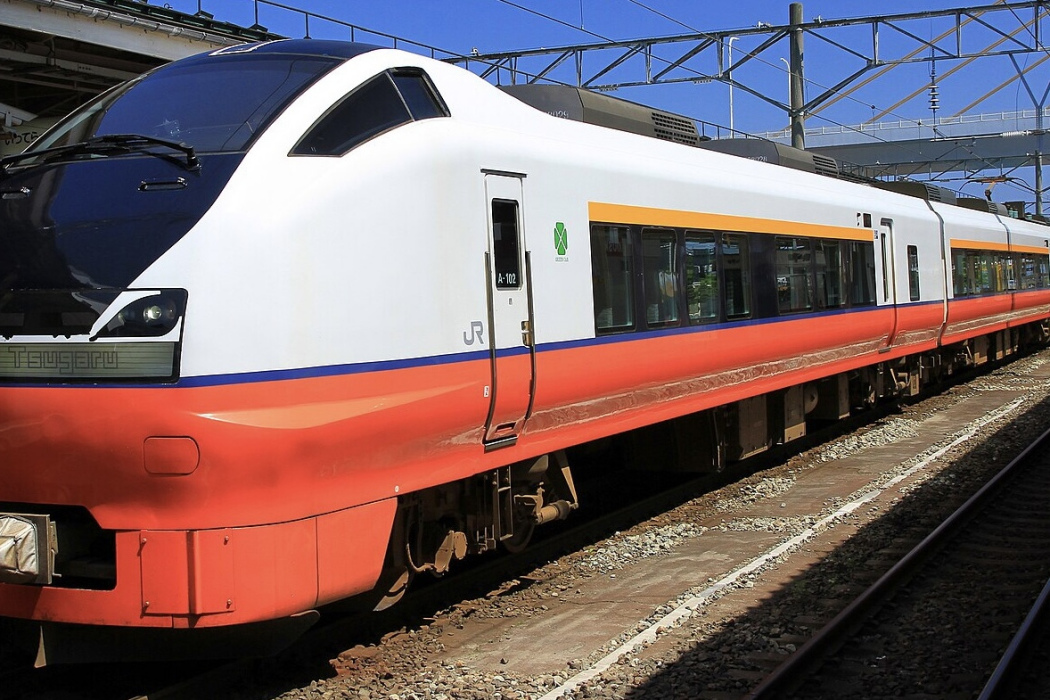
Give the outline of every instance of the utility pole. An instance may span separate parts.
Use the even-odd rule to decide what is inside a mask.
[[[1037,97],[1025,74],[1015,57],[1011,55],[1010,57],[1021,84],[1025,89],[1035,107],[1036,127],[1034,134],[1036,138],[1036,148],[1034,154],[1034,163],[1035,171],[1034,176],[1035,214],[1043,217],[1044,201],[1043,178],[1044,152],[1044,111],[1047,97],[1050,92],[1050,86],[1044,91],[1041,97]]]
[[[803,19],[802,3],[791,3],[789,7],[790,43],[790,108],[791,138],[792,146],[801,149],[805,148],[804,128],[805,124],[804,114],[803,51],[803,33],[801,26]]]
[[[730,137],[735,138],[733,93],[732,73],[733,57],[733,41],[739,38],[738,36],[731,36],[728,40],[728,52],[729,66],[728,75],[729,81],[728,85],[729,97],[729,119]]]

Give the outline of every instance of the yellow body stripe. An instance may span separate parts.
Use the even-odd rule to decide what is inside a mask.
[[[1050,255],[1050,250],[1044,247],[1017,245],[1008,245],[1004,243],[980,241],[960,239],[949,239],[951,249],[981,250],[1028,253],[1042,255]]]
[[[589,202],[589,216],[591,221],[614,223],[711,230],[805,236],[823,238],[865,241],[872,241],[874,237],[872,229],[856,228],[790,221],[701,212],[684,211],[596,202]]]

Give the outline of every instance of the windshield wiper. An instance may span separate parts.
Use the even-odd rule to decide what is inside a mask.
[[[125,153],[141,152],[172,162],[189,171],[198,171],[201,166],[193,148],[185,143],[136,134],[113,134],[94,137],[81,142],[38,150],[32,150],[0,158],[0,168],[6,174],[8,166],[26,160],[40,158],[42,163],[66,157],[84,155],[99,155],[106,156]],[[183,157],[174,157],[169,154],[157,152],[149,149],[159,146],[183,153]]]

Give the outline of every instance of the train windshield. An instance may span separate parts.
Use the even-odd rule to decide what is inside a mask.
[[[167,65],[113,89],[69,116],[30,147],[27,152],[57,148],[108,135],[134,134],[188,144],[198,153],[244,151],[251,141],[288,102],[315,80],[343,60],[337,57],[276,54],[249,54],[209,60],[182,61]]]

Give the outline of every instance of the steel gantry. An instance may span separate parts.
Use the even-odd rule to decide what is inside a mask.
[[[752,27],[618,41],[599,41],[559,47],[471,55],[448,59],[497,84],[557,82],[602,92],[649,85],[721,83],[774,107],[789,118],[785,136],[796,147],[805,147],[814,130],[806,130],[805,119],[815,117],[845,130],[854,130],[871,152],[872,131],[862,128],[886,117],[907,121],[896,112],[908,103],[914,123],[929,130],[928,140],[948,141],[956,137],[945,125],[977,108],[1012,84],[1030,102],[1039,123],[1019,129],[1027,139],[1016,141],[1018,152],[994,156],[985,155],[973,144],[962,149],[968,157],[956,158],[951,166],[967,173],[1016,166],[1017,158],[1037,167],[1042,162],[1042,120],[1050,85],[1037,87],[1038,70],[1050,56],[1043,42],[1044,26],[1050,16],[1050,0],[1000,1],[991,4],[839,19],[803,19],[801,3],[790,4],[787,24],[757,23]],[[870,162],[886,165],[895,158],[918,173],[928,157],[897,146],[898,157],[875,152]],[[953,98],[964,92],[967,98],[953,100],[957,108],[938,112],[936,68],[941,68],[940,84],[953,79]],[[961,80],[969,66],[993,59],[1000,61],[992,79]],[[865,98],[865,87],[881,84],[883,94],[901,95],[891,106],[878,108]],[[787,95],[770,86],[770,71],[789,75]],[[803,42],[808,43],[810,62],[818,66],[819,80],[810,79],[803,66]],[[827,111],[844,100],[854,112],[870,110],[870,117],[838,116],[847,105]],[[886,82],[911,65],[912,86],[899,79],[887,90]],[[1036,209],[1042,211],[1042,175],[1036,167]],[[926,67],[922,80],[915,81],[915,67]],[[1010,136],[1010,129],[1000,129],[994,136]],[[842,121],[861,124],[844,128]]]
[[[992,57],[1037,54],[1046,59],[1041,30],[1050,10],[1049,0],[1031,0],[1023,2],[999,2],[987,5],[889,15],[803,21],[801,3],[791,3],[789,22],[778,26],[759,21],[755,27],[697,32],[668,36],[462,56],[446,60],[470,68],[484,78],[499,83],[561,82],[599,91],[646,85],[719,81],[746,92],[794,117],[812,116],[883,75],[895,65],[953,60],[969,62]],[[802,43],[804,36],[843,53],[843,74],[796,107],[737,77],[743,67],[756,61],[775,66],[788,42],[792,75],[797,75],[799,92],[805,79],[802,68]],[[930,20],[950,21],[950,28],[931,38],[924,37]],[[747,36],[759,41],[753,48],[730,50],[730,39]],[[886,33],[902,39],[887,50]],[[971,107],[1003,87],[999,86],[976,100]]]

